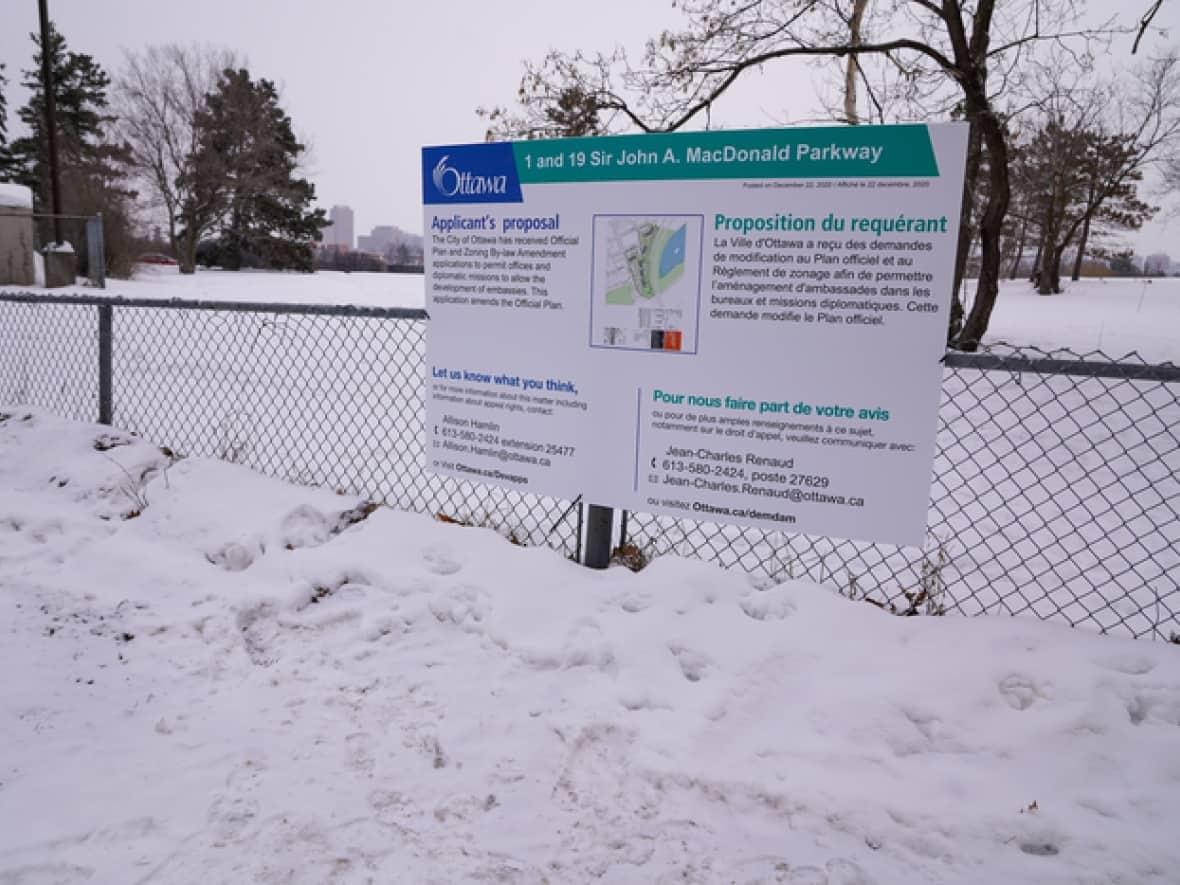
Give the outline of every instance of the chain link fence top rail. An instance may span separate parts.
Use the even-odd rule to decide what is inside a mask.
[[[743,569],[764,582],[805,577],[902,613],[1020,613],[1124,635],[1168,639],[1180,629],[1180,367],[1150,365],[1132,355],[1116,362],[1100,353],[1046,352],[995,345],[980,354],[947,354],[926,542],[922,548],[906,548],[632,513],[624,515],[624,539],[650,555],[677,553]],[[581,550],[581,509],[574,503],[434,476],[424,470],[425,312],[342,307],[138,301],[0,294],[0,403],[40,405],[66,417],[93,421],[100,407],[98,313],[113,313],[110,366],[113,422],[185,454],[225,458],[282,478],[362,494],[382,503],[496,528],[523,543],[550,546],[576,558]]]
[[[424,310],[30,296],[0,294],[0,403],[38,405],[75,420],[94,421],[100,412],[100,317],[110,311],[110,411],[113,424],[169,447],[178,456],[219,457],[283,479],[363,495],[378,503],[496,529],[521,544],[550,546],[575,559],[581,554],[581,509],[571,502],[437,476],[424,470]]]

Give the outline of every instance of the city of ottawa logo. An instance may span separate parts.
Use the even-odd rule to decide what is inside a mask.
[[[432,179],[437,191],[444,197],[494,195],[508,195],[508,175],[474,175],[469,172],[459,170],[448,164],[449,155],[444,155],[433,168]]]

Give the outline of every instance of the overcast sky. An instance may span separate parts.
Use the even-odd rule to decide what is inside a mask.
[[[648,36],[677,21],[670,0],[455,0],[449,3],[407,3],[390,0],[210,0],[184,4],[175,0],[50,0],[50,12],[73,50],[90,53],[112,74],[120,65],[124,50],[171,42],[220,44],[246,56],[253,76],[276,80],[300,136],[312,148],[308,168],[322,206],[346,203],[355,209],[357,234],[389,222],[418,233],[422,226],[419,149],[424,145],[481,141],[486,127],[475,108],[511,102],[519,83],[522,58],[540,58],[548,49],[607,49],[619,44],[636,52]],[[812,91],[817,62],[806,62],[788,69],[782,66],[745,88],[714,115],[714,121],[731,126],[779,125],[807,118],[817,110]],[[31,66],[29,32],[37,28],[37,0],[0,0],[0,60],[8,64],[10,121],[26,98],[19,86],[20,71]],[[1156,224],[1134,243],[1141,254],[1166,248],[1180,259],[1180,223]],[[1165,0],[1158,22],[1171,26],[1171,41],[1180,43],[1180,0]],[[1126,11],[1124,0],[1097,0],[1091,8]],[[1140,53],[1161,50],[1165,44],[1156,39]],[[1132,5],[1146,7],[1150,0],[1131,0]]]

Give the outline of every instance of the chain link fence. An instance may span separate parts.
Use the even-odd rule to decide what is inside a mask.
[[[1150,365],[1132,355],[1117,362],[1098,352],[1084,355],[996,345],[979,354],[950,353],[946,355],[927,534],[923,548],[907,548],[680,520],[639,513],[627,514],[624,537],[646,557],[670,553],[709,559],[776,582],[789,577],[812,579],[901,614],[1027,614],[1116,634],[1180,641],[1180,366]]]
[[[0,293],[0,404],[34,404],[79,421],[103,420],[169,447],[177,456],[205,456],[227,460],[281,479],[358,494],[388,506],[496,529],[519,544],[551,546],[570,558],[580,558],[582,512],[577,503],[441,477],[424,471],[424,351],[426,312],[419,310],[57,297]]]
[[[806,577],[899,613],[1026,614],[1116,634],[1167,640],[1180,637],[1180,367],[1149,365],[1141,360],[994,346],[979,354],[947,353],[926,544],[905,548],[631,513],[621,515],[620,541],[647,558],[673,552],[748,571],[759,582]],[[101,416],[183,454],[224,458],[281,478],[361,494],[380,503],[494,528],[521,543],[550,546],[575,559],[581,556],[583,517],[579,504],[430,475],[424,468],[424,311],[317,306],[138,301],[0,294],[0,403],[38,405],[80,421]]]

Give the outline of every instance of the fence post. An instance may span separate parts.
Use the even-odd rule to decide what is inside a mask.
[[[112,370],[113,309],[109,304],[98,305],[98,358],[99,388],[99,408],[98,423],[108,425],[113,421]]]
[[[87,219],[86,226],[88,267],[88,275],[90,283],[99,289],[105,289],[106,276],[105,261],[105,250],[102,213]]]
[[[605,569],[609,564],[612,548],[613,509],[593,504],[587,506],[586,515],[586,541],[584,565],[596,569]]]

